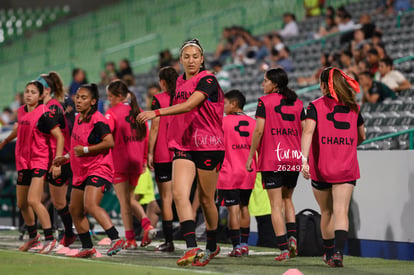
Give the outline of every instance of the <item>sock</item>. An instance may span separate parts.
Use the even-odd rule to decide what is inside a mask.
[[[347,234],[348,232],[344,230],[335,230],[335,250],[336,252],[340,252],[342,256],[344,248],[346,240],[347,240]]]
[[[206,230],[207,240],[206,249],[208,249],[213,252],[216,251],[217,247],[217,229],[215,230]]]
[[[107,230],[105,230],[106,233],[108,237],[112,240],[120,239],[119,238],[119,234],[115,227],[116,226],[113,226]]]
[[[68,206],[66,205],[63,209],[57,210],[58,213],[64,225],[65,231],[65,236],[69,237],[73,237],[74,235],[74,233],[72,227],[72,218],[69,212]]]
[[[233,248],[235,248],[240,245],[240,230],[229,230],[230,237],[233,245]]]
[[[151,227],[151,223],[150,220],[146,217],[141,220],[141,225],[144,230],[147,230],[150,225]]]
[[[135,234],[134,230],[125,230],[125,236],[127,240],[135,240]]]
[[[335,239],[323,239],[323,241],[324,253],[326,254],[326,258],[328,259],[333,256],[334,252],[334,243]]]
[[[286,223],[287,235],[288,240],[290,237],[294,237],[296,240],[297,238],[296,223]]]
[[[53,232],[52,228],[48,228],[43,230],[44,232],[45,239],[46,241],[50,241],[54,239]]]
[[[243,243],[247,244],[248,242],[249,235],[250,231],[250,227],[246,227],[246,228],[241,227],[240,229],[241,239],[241,243]]]
[[[287,236],[286,234],[281,236],[276,236],[276,239],[279,249],[282,251],[288,250],[288,245]]]
[[[33,239],[34,238],[37,236],[37,231],[36,224],[35,224],[31,226],[27,226],[26,224],[26,226],[29,236],[29,238]]]
[[[197,247],[196,239],[195,234],[195,224],[193,220],[188,220],[180,223],[183,237],[186,242],[186,247],[189,248],[193,248]]]
[[[91,237],[89,231],[85,232],[87,233],[78,233],[79,238],[82,244],[82,248],[85,249],[89,249],[93,247],[93,245]]]
[[[163,230],[165,237],[165,241],[168,242],[172,242],[173,240],[173,233],[172,220],[168,221],[164,221],[164,219],[162,222]]]

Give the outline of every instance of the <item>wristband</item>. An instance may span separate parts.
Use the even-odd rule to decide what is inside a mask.
[[[84,146],[83,149],[84,154],[90,153],[89,152],[89,148],[86,146]]]
[[[303,156],[302,157],[302,162],[307,161],[308,161],[308,158]]]
[[[64,158],[69,159],[70,159],[70,154],[68,153],[64,155]]]
[[[154,111],[154,112],[156,116],[161,116],[160,111],[161,110],[157,109],[155,110]]]

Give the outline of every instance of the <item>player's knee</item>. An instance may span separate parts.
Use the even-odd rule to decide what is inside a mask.
[[[29,197],[27,202],[29,206],[36,208],[40,203],[41,205],[41,203],[40,199],[33,197]]]

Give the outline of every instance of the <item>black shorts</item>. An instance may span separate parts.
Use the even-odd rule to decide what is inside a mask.
[[[289,189],[295,188],[298,180],[299,172],[287,171],[279,171],[275,172],[271,171],[263,171],[262,173],[261,171],[263,187],[265,189],[272,189],[279,188],[283,186]]]
[[[351,181],[347,182],[335,183],[330,183],[318,181],[311,180],[312,187],[318,190],[323,190],[331,188],[333,184],[351,184],[355,186],[356,184],[356,180]]]
[[[111,189],[111,182],[110,182],[107,180],[98,176],[89,176],[83,183],[77,186],[72,185],[72,188],[84,191],[86,186],[91,186],[100,187],[103,193]]]
[[[224,205],[227,207],[236,205],[247,206],[248,206],[250,197],[252,190],[250,189],[233,189],[229,190],[219,189],[218,192],[218,197],[223,200],[224,200]],[[218,202],[221,204],[221,201]]]
[[[170,163],[154,163],[154,170],[155,178],[157,182],[167,182],[172,180],[172,162],[168,162]]]
[[[185,151],[175,150],[173,160],[180,159],[186,159],[191,161],[195,163],[196,168],[204,170],[211,170],[215,169],[220,172],[223,163],[225,151]]]
[[[54,179],[53,178],[52,173],[48,173],[46,178],[49,183],[55,186],[62,186],[66,184],[67,185],[69,180],[72,176],[72,172],[71,168],[70,163],[67,163],[61,166],[61,174],[58,178]]]
[[[32,178],[34,178],[39,177],[37,178],[45,177],[46,173],[47,175],[47,170],[36,168],[34,169],[26,169],[18,171],[17,185],[28,186],[30,186]]]

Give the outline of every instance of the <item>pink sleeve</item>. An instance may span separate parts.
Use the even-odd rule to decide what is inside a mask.
[[[110,128],[111,132],[113,132],[115,128],[115,121],[114,114],[112,112],[108,112],[105,115],[106,120],[107,118],[107,122]]]

